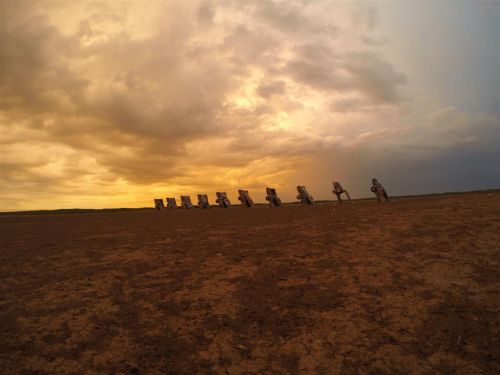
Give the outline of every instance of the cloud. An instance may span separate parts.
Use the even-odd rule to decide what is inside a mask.
[[[6,1],[0,11],[0,101],[2,209],[27,208],[33,200],[25,198],[35,192],[41,192],[39,207],[50,208],[55,197],[65,197],[64,204],[76,206],[108,203],[113,191],[118,195],[113,204],[145,205],[155,192],[186,193],[212,188],[256,187],[266,183],[283,187],[289,176],[319,153],[388,142],[394,146],[405,142],[405,134],[442,134],[452,148],[452,137],[481,143],[482,136],[492,132],[485,119],[484,132],[479,135],[464,124],[481,117],[447,112],[415,117],[408,108],[407,98],[402,92],[408,82],[404,72],[385,58],[378,46],[366,42],[366,34],[377,28],[377,11],[372,5],[332,4],[325,2],[213,2],[123,3],[119,2],[30,4]],[[444,122],[451,126],[435,128],[429,125]],[[407,124],[399,124],[402,113],[407,119]]]
[[[285,82],[281,81],[270,81],[268,82],[263,82],[258,86],[257,90],[257,94],[264,98],[268,98],[274,95],[281,95],[285,94],[286,86]]]
[[[213,24],[215,13],[215,9],[213,3],[210,1],[202,1],[199,5],[197,11],[197,17],[198,21],[201,26],[210,26]]]
[[[295,47],[295,56],[287,64],[286,69],[295,80],[306,85],[329,92],[335,91],[357,93],[365,96],[372,101],[380,103],[389,102],[397,102],[400,98],[397,90],[400,85],[404,84],[406,80],[404,75],[395,71],[392,66],[373,53],[365,52],[360,52],[344,54],[338,54],[331,48],[325,45],[308,44]]]

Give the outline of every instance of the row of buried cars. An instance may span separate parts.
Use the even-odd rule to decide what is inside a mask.
[[[180,195],[180,206],[177,205],[176,197],[166,197],[166,207],[164,204],[163,199],[159,198],[154,199],[155,208],[159,210],[164,209],[170,209],[183,208],[187,209],[194,208],[190,196],[184,195]],[[266,188],[266,199],[269,203],[270,206],[281,206],[282,202],[274,188]],[[305,186],[297,186],[298,194],[297,199],[301,200],[303,204],[314,205],[314,199],[306,190]],[[248,190],[238,190],[238,199],[243,207],[251,207],[254,205],[254,201],[250,196]],[[225,192],[216,192],[216,202],[220,208],[228,208],[232,205]],[[198,194],[198,207],[205,209],[210,207],[210,205],[207,194]]]
[[[377,179],[373,178],[371,190],[376,196],[379,202],[384,200],[389,202],[389,197],[384,187]],[[305,186],[298,185],[297,188],[298,193],[297,198],[302,204],[309,205],[314,205],[314,198],[308,192]],[[166,197],[166,206],[161,198],[154,199],[155,208],[159,210],[164,209],[174,209],[179,207],[175,198]],[[266,199],[270,206],[281,206],[282,202],[277,193],[276,189],[267,187],[266,190]],[[342,203],[341,195],[345,194],[349,202],[352,202],[348,191],[344,189],[338,181],[333,181],[333,188],[332,193],[336,195],[338,202]],[[252,207],[254,203],[247,190],[238,190],[239,195],[238,199],[243,207]],[[222,208],[228,208],[232,205],[225,192],[216,192],[216,203]],[[198,194],[198,207],[206,209],[210,207],[207,194]],[[180,207],[187,209],[194,208],[190,196],[185,196],[181,195],[180,200]]]

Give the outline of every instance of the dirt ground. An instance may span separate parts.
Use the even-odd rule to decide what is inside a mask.
[[[292,204],[278,208],[267,207],[166,211],[142,210],[123,212],[60,215],[0,216],[0,366],[3,374],[500,374],[500,192],[399,199],[381,204],[374,201],[358,201],[351,205],[327,203],[309,207]]]

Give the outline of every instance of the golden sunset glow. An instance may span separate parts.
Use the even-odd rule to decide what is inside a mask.
[[[498,46],[487,39],[484,46],[471,43],[466,55],[456,42],[463,20],[470,20],[469,38],[478,37],[494,24],[496,4],[474,8],[463,4],[452,10],[428,3],[450,19],[431,18],[425,31],[418,29],[417,20],[428,16],[410,4],[271,1],[241,2],[194,1],[144,2],[31,2],[5,1],[0,7],[0,56],[1,210],[151,206],[153,198],[225,191],[236,201],[237,188],[248,189],[258,202],[263,202],[265,186],[277,187],[285,200],[295,200],[295,185],[305,184],[317,199],[331,199],[331,179],[341,180],[357,196],[366,196],[370,177],[379,176],[398,194],[486,188],[500,185],[499,159],[500,137],[498,98]],[[460,79],[469,92],[458,93],[452,83]],[[429,37],[439,27],[450,32]],[[462,65],[450,63],[455,57]]]

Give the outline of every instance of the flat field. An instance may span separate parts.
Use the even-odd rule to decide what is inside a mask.
[[[61,215],[0,215],[0,366],[2,374],[465,374],[500,374],[500,192],[397,199],[387,204],[360,200],[351,205],[327,203],[309,207],[291,204],[276,209],[267,207],[164,211],[145,210]]]

